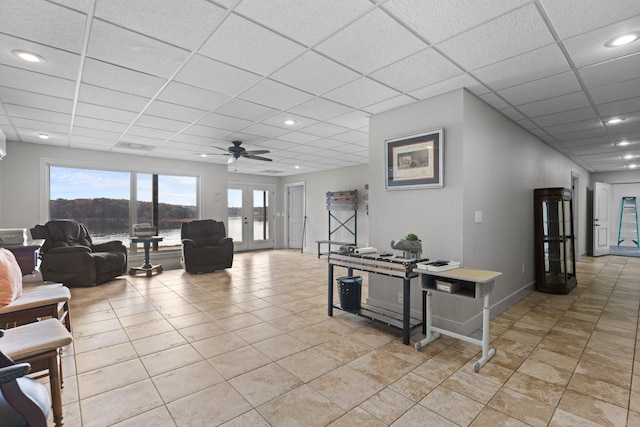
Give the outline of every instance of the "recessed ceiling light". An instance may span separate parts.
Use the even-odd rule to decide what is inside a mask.
[[[604,46],[611,47],[618,47],[626,45],[632,43],[640,38],[640,32],[633,32],[618,36],[606,42]]]
[[[625,120],[624,118],[612,118],[607,121],[606,120],[606,124],[612,125],[614,124],[618,124]]]
[[[31,52],[20,50],[13,50],[12,53],[13,54],[23,60],[28,62],[37,63],[43,63],[47,61],[42,57],[41,56]]]
[[[635,158],[634,157],[634,156],[630,154],[626,154],[628,155],[623,156],[623,159],[627,160]]]
[[[299,169],[302,168],[298,165],[295,165],[294,168],[295,169]]]
[[[618,146],[626,146],[630,144],[630,142],[626,141],[622,141],[616,144]]]
[[[636,168],[639,167],[635,164],[631,164],[630,163],[629,168]]]
[[[41,139],[49,139],[49,135],[44,133],[39,133],[38,136]]]
[[[284,121],[284,125],[285,124],[289,126],[295,125],[297,123],[296,121],[291,119],[288,119]]]

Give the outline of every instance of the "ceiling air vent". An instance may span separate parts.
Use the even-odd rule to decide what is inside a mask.
[[[259,173],[272,174],[279,174],[283,173],[282,171],[274,170],[264,170]]]

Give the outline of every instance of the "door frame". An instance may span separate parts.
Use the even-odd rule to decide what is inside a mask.
[[[285,199],[285,215],[284,234],[285,248],[290,248],[289,240],[290,228],[290,212],[292,207],[292,203],[290,197],[290,191],[292,187],[302,187],[302,202],[303,222],[303,240],[301,250],[304,253],[306,236],[305,237],[304,233],[306,233],[304,221],[306,221],[306,185],[304,181],[300,182],[296,182],[290,183],[285,184],[284,188],[286,196]]]
[[[593,234],[593,243],[592,248],[593,256],[599,256],[608,255],[610,252],[610,224],[611,220],[610,215],[611,197],[610,184],[601,182],[595,182],[593,200],[593,220],[591,225]],[[601,230],[602,224],[605,224],[605,235],[606,244],[604,247],[597,245],[601,240],[599,231]],[[600,198],[599,189],[607,189],[606,194],[607,200],[603,201]],[[603,221],[600,214],[599,206],[606,208],[605,216],[605,220]]]
[[[242,191],[242,204],[243,216],[247,218],[248,222],[247,227],[243,227],[243,235],[246,229],[248,235],[243,237],[244,240],[239,244],[234,244],[234,251],[238,251],[264,249],[271,249],[275,248],[275,240],[276,226],[275,228],[276,197],[275,193],[276,185],[268,183],[257,183],[239,182],[229,181],[227,191],[231,189],[237,189]],[[270,194],[268,202],[269,206],[268,214],[268,231],[269,239],[257,241],[253,239],[253,190],[267,191]]]

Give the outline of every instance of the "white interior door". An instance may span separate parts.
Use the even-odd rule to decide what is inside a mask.
[[[274,216],[275,210],[272,206],[275,200],[275,185],[245,184],[230,184],[228,190],[228,227],[227,234],[234,239],[234,251],[274,248]]]
[[[304,227],[305,229],[304,218],[304,193],[305,189],[304,184],[294,184],[290,185],[287,185],[287,248],[299,248],[303,249]]]
[[[609,231],[610,211],[610,185],[605,183],[596,182],[593,200],[593,255],[596,256],[608,255],[610,252]]]

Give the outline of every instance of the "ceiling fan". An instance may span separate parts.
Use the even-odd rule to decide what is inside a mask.
[[[248,151],[243,147],[241,147],[242,141],[232,141],[233,145],[227,148],[226,150],[218,147],[214,147],[221,150],[229,152],[226,155],[230,156],[228,163],[230,164],[236,161],[241,157],[257,160],[264,161],[272,161],[272,159],[260,156],[261,154],[265,154],[270,152],[267,150],[252,150]]]

